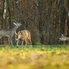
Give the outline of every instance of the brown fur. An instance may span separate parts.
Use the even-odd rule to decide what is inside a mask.
[[[27,40],[28,39],[32,46],[31,37],[30,31],[26,30],[21,30],[23,31],[19,31],[18,34],[15,32],[16,36],[18,36],[17,45],[18,47],[19,40],[22,40],[22,48],[23,46],[23,42],[25,41],[26,42],[25,46],[25,48],[28,43]]]

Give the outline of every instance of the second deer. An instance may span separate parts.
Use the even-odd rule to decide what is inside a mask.
[[[17,23],[13,22],[13,24],[16,26],[12,29],[2,30],[0,30],[0,40],[1,38],[1,37],[5,36],[8,37],[9,45],[10,43],[13,44],[12,42],[12,38],[14,34],[18,27],[22,25],[21,23]]]
[[[30,31],[26,30],[22,30],[18,32],[18,35],[15,31],[15,34],[18,38],[15,37],[15,38],[17,41],[17,47],[20,40],[22,40],[22,49],[23,47],[24,40],[26,42],[25,47],[26,48],[27,43],[28,45],[27,38],[31,44],[31,48],[32,46],[32,44]]]
[[[66,42],[67,40],[69,45],[69,37],[65,37],[62,33],[61,36],[59,39],[59,41],[64,41],[65,44],[65,40]]]

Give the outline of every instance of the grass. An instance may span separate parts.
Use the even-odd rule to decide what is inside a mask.
[[[12,45],[13,46],[8,46],[2,47],[1,45],[0,50],[0,69],[69,69],[69,46],[67,45],[47,45],[43,46],[39,45],[33,45],[33,48],[30,48],[30,46],[27,46],[27,48],[23,48],[23,50],[21,45],[20,44],[18,49],[16,46]]]
[[[29,44],[26,48],[26,49],[31,50],[29,49],[34,50],[36,49],[40,50],[44,50],[42,49],[46,50],[50,50],[48,51],[52,50],[56,50],[63,49],[65,50],[69,49],[69,45],[42,45],[44,46],[38,45],[32,45],[32,49],[31,48],[31,46]],[[16,45],[1,45],[0,48],[1,51],[3,48],[7,48],[7,47],[11,49],[16,49],[20,50],[25,49],[25,46],[24,44],[22,49],[22,45],[20,45],[19,44],[18,49]]]

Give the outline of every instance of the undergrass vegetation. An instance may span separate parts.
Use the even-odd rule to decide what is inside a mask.
[[[69,69],[69,46],[67,45],[32,45],[32,49],[30,45],[26,46],[28,47],[26,49],[24,45],[23,47],[23,49],[21,45],[18,46],[18,47],[14,45],[9,45],[11,46],[5,45],[6,46],[2,45],[0,47],[0,69]]]

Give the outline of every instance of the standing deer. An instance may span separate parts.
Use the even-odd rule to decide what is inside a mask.
[[[31,35],[29,31],[27,30],[21,30],[23,31],[19,31],[17,35],[16,31],[15,34],[18,38],[17,40],[15,36],[15,38],[17,41],[17,47],[20,39],[21,41],[22,39],[22,49],[23,47],[23,42],[25,41],[26,42],[25,47],[26,48],[27,43],[28,45],[27,38],[31,44],[31,48],[32,46]]]
[[[66,41],[67,37],[65,37],[62,33],[61,36],[59,39],[59,41]]]
[[[59,41],[64,41],[65,44],[65,40],[66,42],[67,40],[69,45],[69,37],[65,37],[62,33],[61,36],[59,39]]]
[[[17,23],[13,22],[13,24],[16,26],[12,29],[2,30],[0,30],[0,40],[1,38],[1,37],[5,36],[8,37],[9,45],[10,43],[13,44],[12,42],[12,38],[18,27],[22,25],[21,23]]]

